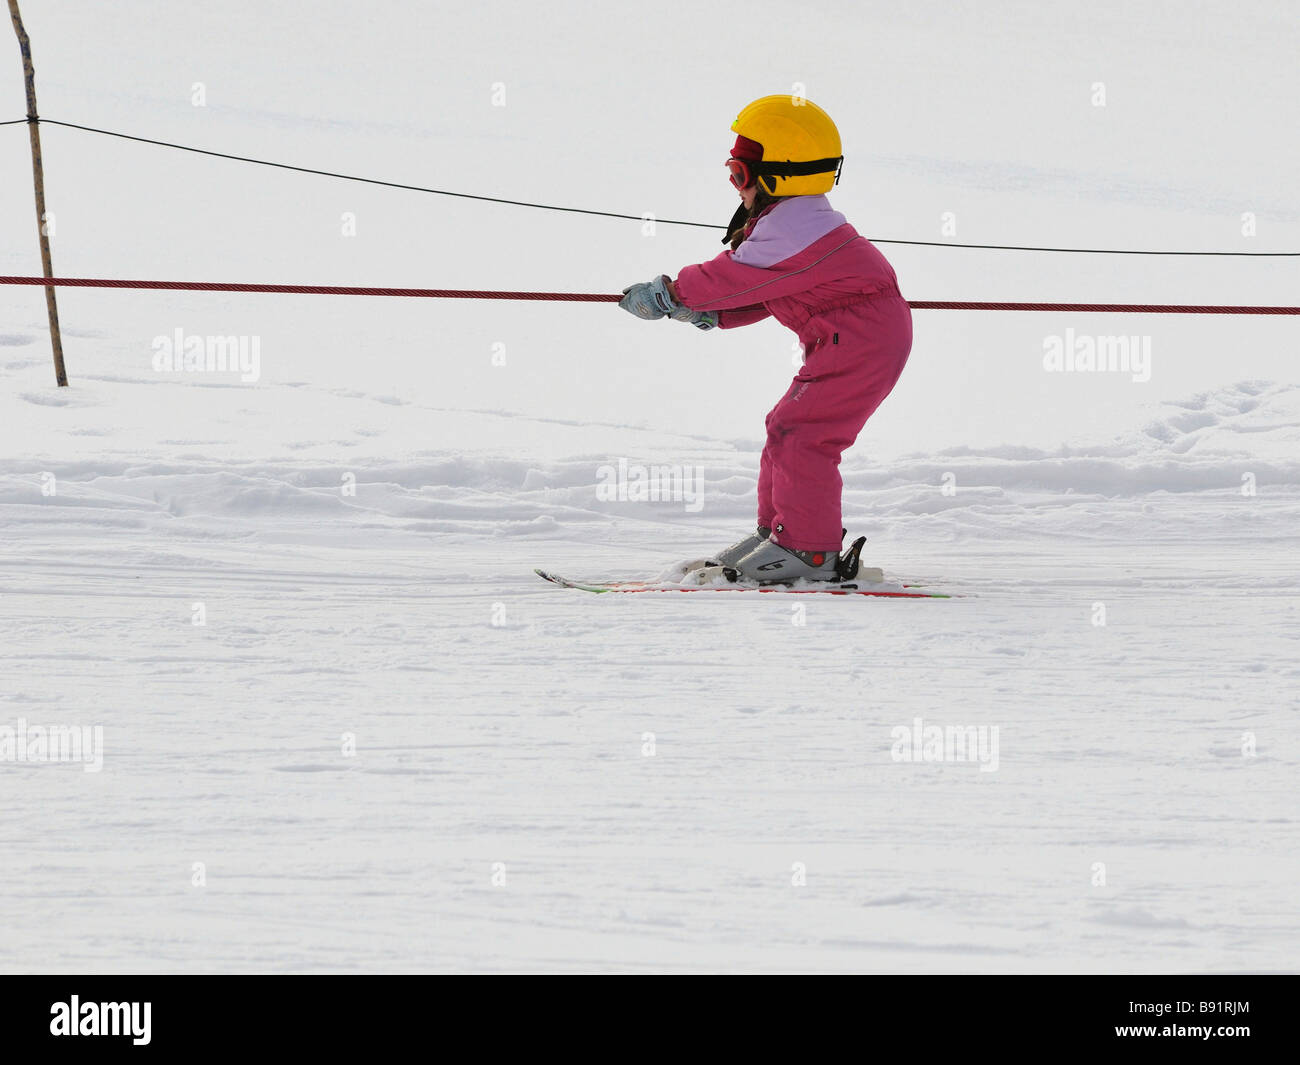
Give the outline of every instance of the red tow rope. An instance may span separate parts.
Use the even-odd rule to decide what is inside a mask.
[[[237,292],[474,299],[594,302],[617,302],[623,297],[618,294],[440,289],[343,286],[100,279],[91,278],[0,276],[0,284],[47,286]],[[949,310],[1193,314],[1298,315],[1300,307],[1148,304],[909,301],[911,308],[919,310]]]

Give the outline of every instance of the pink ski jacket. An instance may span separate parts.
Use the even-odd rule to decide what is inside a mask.
[[[682,268],[675,281],[679,301],[693,310],[719,311],[719,327],[730,328],[750,324],[771,316],[795,332],[808,348],[825,338],[817,317],[825,312],[882,297],[899,295],[896,275],[884,256],[831,206],[824,194],[782,199],[758,217],[745,241],[735,250],[726,250],[710,261]]]

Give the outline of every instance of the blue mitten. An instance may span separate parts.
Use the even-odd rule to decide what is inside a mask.
[[[655,320],[669,315],[681,309],[668,292],[666,275],[662,275],[649,282],[635,284],[623,289],[624,297],[619,304],[621,308],[644,320]]]

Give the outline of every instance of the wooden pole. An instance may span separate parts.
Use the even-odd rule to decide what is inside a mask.
[[[8,0],[12,22],[20,44],[26,88],[27,114],[33,169],[36,211],[43,272],[43,277],[50,278],[54,276],[46,222],[46,209],[42,158],[30,42],[22,22],[17,0]],[[54,286],[46,285],[45,292],[53,354],[54,366],[57,385],[61,387],[68,385],[64,362]]]

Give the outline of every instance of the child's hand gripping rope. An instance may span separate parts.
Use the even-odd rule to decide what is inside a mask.
[[[702,330],[714,328],[718,323],[717,312],[705,311],[694,311],[678,302],[670,291],[667,275],[661,275],[649,282],[634,284],[623,289],[624,297],[618,306],[644,320],[654,320],[665,317],[691,324]]]

